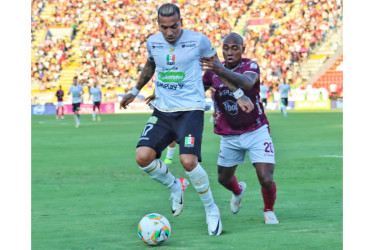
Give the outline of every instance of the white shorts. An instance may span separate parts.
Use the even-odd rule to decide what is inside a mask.
[[[218,165],[225,167],[232,167],[244,163],[246,151],[247,152],[252,164],[257,162],[266,163],[271,163],[275,164],[275,154],[272,139],[268,130],[268,125],[265,125],[254,131],[249,132],[239,135],[222,135],[221,138],[220,151],[218,159]]]
[[[64,107],[64,105],[63,101],[59,101],[61,102],[57,102],[57,107]]]

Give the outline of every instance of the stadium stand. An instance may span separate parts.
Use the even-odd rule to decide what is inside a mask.
[[[103,89],[126,91],[134,86],[147,56],[145,45],[146,38],[151,34],[157,32],[157,7],[154,1],[102,0],[93,1],[85,0],[32,0],[32,59],[31,71],[32,89],[35,93],[53,90],[60,84],[66,90],[77,74],[84,86],[90,85],[95,77]],[[307,66],[309,62],[319,58],[319,64],[323,64],[328,56],[332,55],[340,47],[333,44],[333,53],[322,55],[315,51],[330,42],[331,34],[337,33],[342,24],[342,6],[340,1],[324,0],[265,0],[261,1],[251,0],[242,1],[226,0],[214,1],[181,0],[161,2],[177,2],[181,9],[185,28],[203,32],[208,36],[221,55],[220,51],[222,38],[231,31],[241,33],[245,39],[246,57],[259,61],[263,79],[271,88],[282,82],[288,82],[294,87],[301,87],[316,74],[321,65],[315,67],[312,72]],[[58,29],[69,29],[68,35]]]

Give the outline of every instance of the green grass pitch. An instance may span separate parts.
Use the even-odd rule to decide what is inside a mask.
[[[138,168],[135,159],[135,148],[139,137],[150,114],[120,114],[102,115],[102,122],[93,122],[90,115],[81,115],[81,126],[77,129],[70,114],[63,120],[56,120],[54,116],[32,116],[32,161],[32,203],[32,249],[137,249],[148,248],[137,236],[137,224],[145,214],[156,212],[165,215],[171,223],[172,230],[170,238],[160,247],[164,249],[342,249],[343,245],[343,168],[343,115],[342,111],[316,112],[301,112],[291,111],[286,119],[280,112],[268,112],[276,159],[274,178],[278,188],[275,211],[280,223],[276,225],[265,225],[262,213],[263,203],[257,177],[248,157],[245,164],[239,166],[236,173],[239,181],[245,181],[248,187],[239,214],[231,214],[229,203],[232,194],[217,182],[216,164],[219,147],[219,136],[213,133],[213,125],[209,123],[210,113],[206,113],[202,150],[203,166],[208,173],[214,198],[220,208],[223,227],[222,236],[208,236],[204,207],[192,185],[186,190],[184,212],[178,217],[172,217],[170,209],[169,190],[151,179]],[[174,161],[170,168],[176,177],[187,177],[178,159],[176,150]]]

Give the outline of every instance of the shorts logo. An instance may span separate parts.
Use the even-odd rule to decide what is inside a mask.
[[[158,119],[157,117],[153,116],[152,116],[148,119],[147,123],[156,124],[156,123]]]
[[[185,145],[183,146],[188,147],[194,147],[194,137],[191,137],[191,135],[187,136],[189,137],[185,137]]]

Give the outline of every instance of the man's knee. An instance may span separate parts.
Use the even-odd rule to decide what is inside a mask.
[[[271,176],[265,176],[260,179],[261,186],[265,189],[270,189],[273,185],[273,177]]]
[[[270,189],[272,187],[273,183],[273,178],[274,164],[266,163],[256,163],[254,164],[256,168],[259,181],[262,187],[266,189]]]
[[[197,166],[198,162],[197,156],[194,155],[182,154],[180,156],[181,165],[182,164],[184,168],[187,172],[190,172]]]
[[[224,186],[230,183],[232,178],[232,176],[228,176],[223,173],[219,173],[218,176],[218,182],[222,185]]]
[[[145,167],[151,164],[153,160],[154,160],[156,156],[156,152],[151,148],[147,147],[138,147],[136,151],[136,160],[137,164],[141,167]]]

